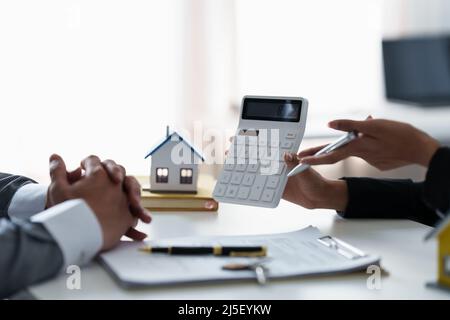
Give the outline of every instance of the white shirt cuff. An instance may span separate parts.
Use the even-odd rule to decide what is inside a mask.
[[[88,263],[101,249],[103,242],[102,230],[96,216],[86,203],[86,202],[80,199],[66,201],[46,210],[32,217],[31,221],[37,223],[42,223],[47,230],[53,237],[61,249],[64,257],[64,268],[70,265],[76,265],[81,266]]]
[[[10,203],[8,210],[8,215],[12,218],[23,219],[27,220],[32,216],[44,210],[46,205],[47,195],[47,186],[42,185],[33,183],[29,183],[18,189],[15,193]]]

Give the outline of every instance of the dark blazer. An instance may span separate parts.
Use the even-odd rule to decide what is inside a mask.
[[[410,180],[398,180],[363,178],[342,178],[347,181],[349,197],[349,201],[345,212],[338,213],[345,218],[372,218],[395,219],[410,219],[428,225],[435,225],[440,218],[436,212],[439,211],[442,213],[448,212],[450,208],[450,148],[442,147],[436,152],[431,161],[424,182],[417,183]]]
[[[63,254],[53,238],[41,224],[25,221],[11,220],[8,216],[8,208],[12,198],[18,189],[28,183],[34,183],[34,181],[24,177],[8,174],[0,173],[0,298],[4,298],[25,287],[53,276],[58,273],[63,264]]]

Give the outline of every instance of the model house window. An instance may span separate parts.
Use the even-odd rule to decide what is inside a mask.
[[[193,169],[189,168],[182,168],[180,171],[180,184],[192,184],[193,182]]]
[[[169,172],[168,168],[156,168],[156,182],[159,183],[168,183],[168,176]]]

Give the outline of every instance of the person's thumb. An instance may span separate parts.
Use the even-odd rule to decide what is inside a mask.
[[[52,182],[57,184],[61,186],[65,186],[69,185],[69,183],[66,171],[66,166],[63,159],[58,155],[54,154],[50,156],[49,163],[49,167],[50,175]]]
[[[289,170],[296,166],[299,162],[296,154],[294,153],[284,153],[283,157],[286,164],[288,170]]]

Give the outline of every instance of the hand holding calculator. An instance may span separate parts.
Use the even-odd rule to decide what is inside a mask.
[[[308,104],[307,99],[296,97],[278,97],[244,96],[241,108],[241,115],[238,127],[213,193],[213,196],[217,201],[231,203],[273,208],[277,206],[283,193],[287,180],[287,171],[283,153],[297,152],[303,137],[305,128]]]

